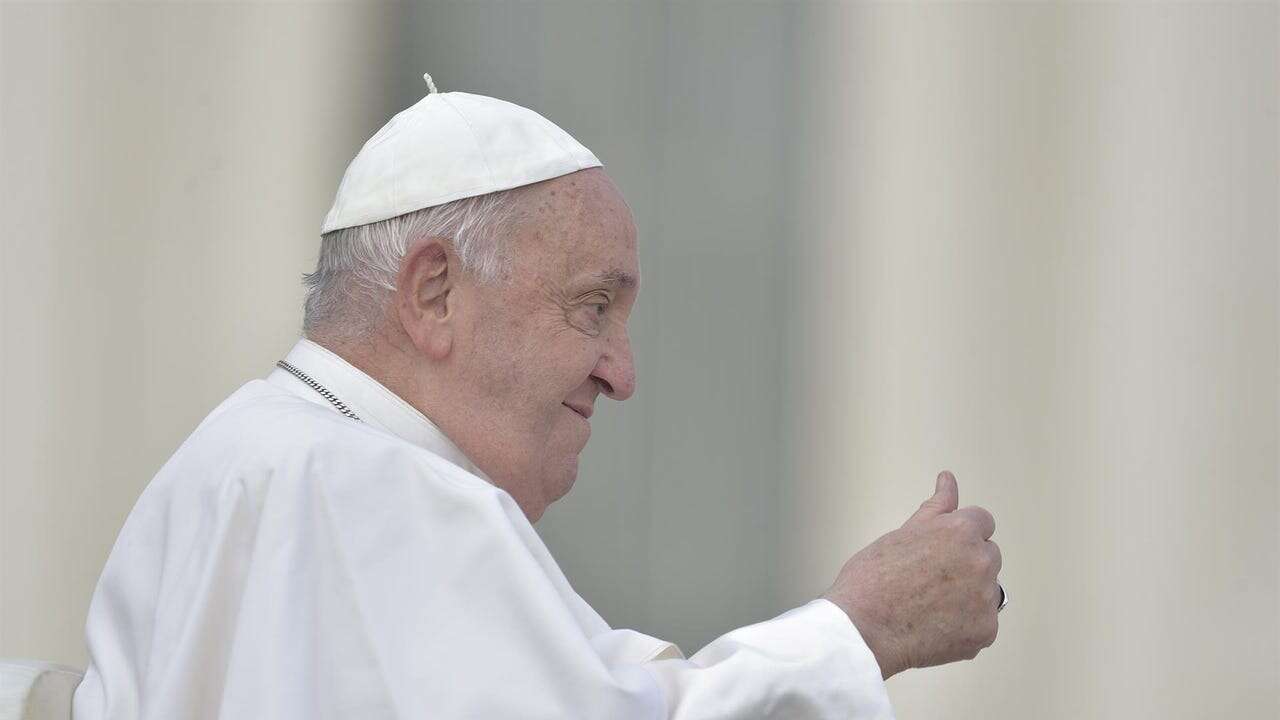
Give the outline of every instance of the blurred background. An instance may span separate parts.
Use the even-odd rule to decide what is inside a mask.
[[[1280,424],[1278,7],[1276,3],[856,4],[661,2],[2,3],[0,15],[0,654],[84,665],[83,619],[99,570],[137,494],[198,421],[241,383],[266,374],[299,334],[302,273],[313,268],[320,224],[347,161],[391,115],[425,95],[424,70],[442,88],[497,96],[541,111],[597,153],[632,205],[640,228],[644,287],[631,329],[641,382],[633,400],[601,407],[575,490],[537,526],[576,588],[610,622],[676,641],[688,654],[724,631],[774,615],[824,592],[846,557],[907,519],[945,468],[957,475],[962,503],[993,511],[1010,597],[997,642],[974,661],[904,673],[888,681],[898,718],[1274,718],[1280,715]]]

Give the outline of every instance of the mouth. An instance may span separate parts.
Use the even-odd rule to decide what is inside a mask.
[[[562,404],[585,419],[589,419],[595,409],[590,405],[580,406],[571,405],[567,402]]]

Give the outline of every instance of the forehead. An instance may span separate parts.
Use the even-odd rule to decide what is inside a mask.
[[[530,252],[521,252],[520,265],[566,280],[581,277],[590,277],[621,286],[635,286],[639,274],[635,227],[630,210],[616,187],[601,168],[591,168],[537,184],[527,191],[520,245]]]

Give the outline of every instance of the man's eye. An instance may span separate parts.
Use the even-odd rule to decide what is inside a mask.
[[[594,293],[585,298],[584,307],[597,318],[602,318],[605,314],[607,308],[611,301],[607,295]]]
[[[572,322],[584,331],[593,335],[599,331],[606,315],[610,300],[606,297],[592,296],[579,303],[573,311]]]

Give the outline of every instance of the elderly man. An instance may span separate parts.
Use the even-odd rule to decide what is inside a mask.
[[[86,623],[91,664],[74,700],[75,719],[276,718],[891,718],[883,680],[902,670],[973,657],[995,639],[1000,557],[991,516],[979,507],[959,509],[955,478],[940,473],[935,492],[906,523],[852,557],[824,596],[767,621],[729,632],[687,659],[671,643],[608,624],[574,592],[531,525],[574,484],[597,396],[626,400],[637,384],[626,326],[640,287],[636,231],[628,207],[592,152],[538,114],[497,99],[433,91],[374,135],[349,166],[326,221],[317,270],[309,276],[303,338],[266,379],[248,382],[211,413],[161,469],[131,512],[102,574]]]

